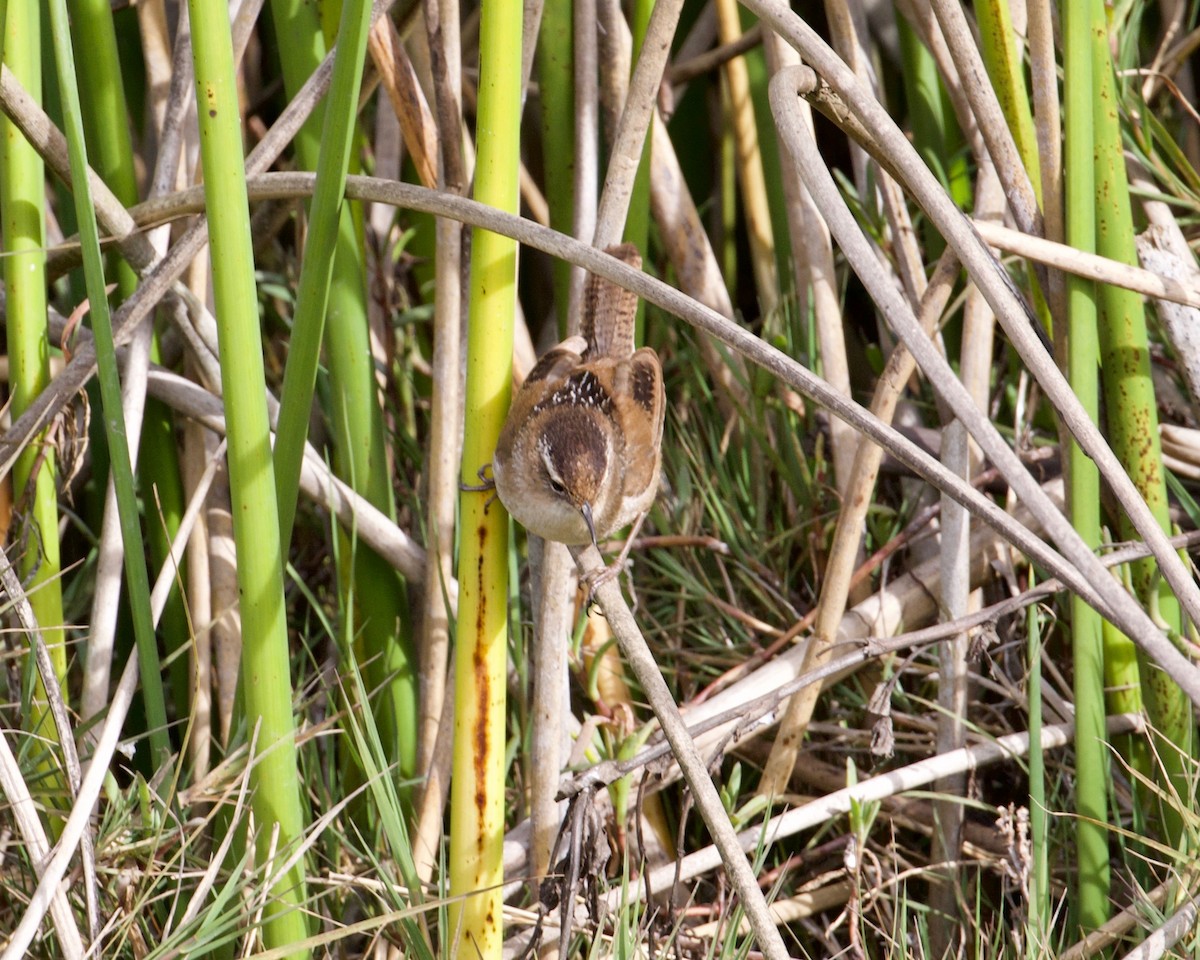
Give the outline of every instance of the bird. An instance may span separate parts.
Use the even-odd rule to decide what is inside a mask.
[[[513,399],[491,463],[496,494],[510,515],[534,535],[571,546],[593,545],[630,524],[643,519],[657,495],[660,482],[665,400],[661,362],[653,347],[633,348],[637,295],[591,273],[586,282],[580,335],[569,337],[546,353],[535,365]],[[605,252],[639,270],[642,258],[633,244],[610,246]]]

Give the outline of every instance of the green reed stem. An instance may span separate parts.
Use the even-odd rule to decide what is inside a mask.
[[[69,153],[75,206],[84,258],[84,269],[97,357],[97,373],[102,399],[105,431],[108,444],[122,535],[125,545],[125,563],[144,700],[146,708],[154,770],[170,760],[170,749],[157,646],[150,603],[150,590],[139,520],[137,496],[124,419],[117,360],[106,293],[102,256],[88,175],[88,163],[65,0],[52,0],[49,6]]]
[[[1008,0],[976,0],[974,7],[980,33],[981,53],[998,97],[1003,114],[1012,133],[1022,162],[1029,176],[1039,203],[1041,199],[1040,168],[1036,138],[1029,96],[1026,86],[1021,46],[1014,30]]]
[[[214,0],[189,0],[203,170],[210,228],[214,313],[217,318],[223,392],[227,419],[228,461],[243,639],[241,688],[248,729],[257,731],[258,758],[250,773],[259,860],[265,864],[270,850],[291,851],[303,835],[305,818],[297,764],[283,580],[283,561],[266,403],[266,390],[244,172],[242,139],[227,6]],[[301,906],[306,902],[304,861],[299,860],[289,871],[274,877],[265,911],[263,938],[268,948],[286,947],[303,939],[309,928]]]
[[[15,417],[25,410],[49,383],[49,344],[46,315],[44,164],[38,154],[6,117],[0,117],[0,244],[5,255],[1,259],[7,299],[7,340],[10,364],[11,414]],[[30,603],[51,657],[61,687],[65,688],[67,668],[60,572],[55,454],[43,433],[23,452],[12,472],[14,510],[28,518],[22,526],[20,573],[27,582]],[[40,3],[36,0],[9,0],[0,25],[5,61],[16,78],[37,98],[41,95],[41,62]],[[57,736],[40,676],[36,675],[26,729],[53,742]],[[38,763],[39,772],[52,775],[46,784],[47,794],[61,788],[63,781],[53,773],[54,765],[47,752]],[[60,825],[53,817],[50,824],[55,833]]]
[[[575,106],[573,28],[573,0],[546,0],[538,39],[537,62],[541,105],[545,192],[550,214],[550,226],[561,232],[571,235],[573,226],[575,149],[574,130]],[[559,260],[554,263],[555,299],[560,337],[566,337],[566,320],[571,268],[569,263]]]
[[[333,263],[325,315],[325,346],[331,390],[330,429],[334,439],[334,471],[375,506],[394,518],[395,510],[375,364],[369,337],[361,230],[349,204],[341,204],[335,240],[326,250],[316,250],[310,242],[305,258],[332,255]],[[339,551],[339,578],[343,592],[343,638],[345,650],[357,650],[375,698],[374,705],[381,734],[401,777],[411,775],[416,764],[417,694],[406,591],[392,566],[363,544],[351,543],[351,534]],[[323,58],[326,44],[316,6],[306,0],[271,0],[271,11],[278,35],[288,40],[279,48],[286,92],[293,97]],[[325,110],[319,105],[296,139],[295,147],[300,166],[311,171],[319,168]],[[330,100],[340,111],[355,115],[347,101]],[[301,331],[301,350],[309,350],[308,333]],[[296,409],[290,416],[307,416],[307,409]]]
[[[450,892],[452,900],[443,951],[448,956],[466,955],[491,960],[502,954],[501,892],[505,794],[505,709],[507,676],[508,516],[488,491],[464,491],[460,498],[459,557],[460,598],[456,630],[456,670],[455,735],[450,818]],[[478,484],[477,471],[491,460],[510,402],[517,248],[512,240],[477,229],[472,240],[462,481],[466,484]],[[477,158],[474,197],[485,204],[515,213],[518,207],[518,180],[522,9],[520,0],[499,0],[483,7],[480,28],[480,75],[477,121]]]
[[[1157,400],[1151,373],[1148,335],[1142,296],[1122,288],[1107,284],[1099,286],[1099,340],[1107,421],[1112,447],[1164,532],[1172,530],[1159,438]],[[1094,0],[1087,6],[1090,13],[1094,84],[1097,245],[1097,254],[1134,266],[1138,264],[1120,124],[1120,107],[1108,42],[1107,19],[1103,0]],[[1139,655],[1142,694],[1152,725],[1165,740],[1166,748],[1159,751],[1163,770],[1175,792],[1186,800],[1194,793],[1190,773],[1196,728],[1188,698],[1167,674]],[[1182,621],[1180,605],[1150,559],[1131,564],[1133,591],[1178,642]],[[1168,838],[1177,843],[1184,831],[1181,811],[1169,802],[1162,806]],[[1122,516],[1119,531],[1123,538],[1137,537],[1132,525]]]
[[[288,358],[283,381],[274,457],[282,544],[290,543],[299,487],[299,481],[332,277],[337,231],[343,205],[344,187],[354,140],[356,112],[338,109],[325,111],[313,200],[310,208],[305,255],[301,271]],[[371,16],[370,0],[344,0],[329,96],[330,103],[357,104]]]
[[[126,208],[140,202],[129,130],[129,116],[111,4],[105,0],[67,0],[74,46],[88,53],[75,61],[86,142],[92,166]],[[146,398],[142,429],[141,451],[135,458],[137,473],[145,490],[155,495],[146,499],[146,541],[154,567],[159,568],[167,561],[172,540],[185,510],[172,411],[155,398]],[[160,621],[160,631],[169,654],[188,644],[191,635],[182,596],[176,584],[172,589]],[[169,671],[177,712],[185,712],[191,684],[187,657],[176,657]],[[116,302],[132,296],[138,281],[135,271],[123,260],[116,259]],[[151,359],[159,360],[156,334],[151,345]]]
[[[1071,597],[1071,621],[1076,717],[1076,894],[1073,900],[1076,922],[1086,933],[1103,924],[1109,915],[1110,870],[1107,823],[1108,760],[1105,728],[1104,669],[1100,617],[1077,597]],[[1084,4],[1067,4],[1063,11],[1065,94],[1065,122],[1066,240],[1072,247],[1090,252],[1095,250],[1093,91],[1091,40]],[[1097,416],[1098,382],[1096,336],[1097,305],[1094,284],[1071,276],[1067,283],[1068,307],[1068,375],[1075,393],[1093,418]],[[1099,475],[1095,465],[1072,440],[1068,448],[1069,501],[1072,523],[1085,542],[1096,548],[1101,543]]]

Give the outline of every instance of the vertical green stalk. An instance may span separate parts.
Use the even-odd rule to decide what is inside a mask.
[[[1031,605],[1027,612],[1027,678],[1029,753],[1029,789],[1030,837],[1033,860],[1029,886],[1028,927],[1025,938],[1026,957],[1035,960],[1048,955],[1049,922],[1052,915],[1050,898],[1047,814],[1045,780],[1045,760],[1040,743],[1043,723],[1041,658],[1042,654],[1041,619],[1038,605]],[[1031,567],[1028,589],[1035,587],[1034,574]]]
[[[1151,375],[1148,338],[1142,297],[1135,293],[1108,284],[1099,286],[1099,340],[1108,429],[1113,449],[1163,530],[1172,532],[1158,430],[1157,401]],[[1134,266],[1138,263],[1120,128],[1119,104],[1108,43],[1108,30],[1103,0],[1088,3],[1091,21],[1095,122],[1097,254]],[[1195,737],[1191,705],[1179,687],[1165,673],[1139,655],[1143,691],[1150,720],[1166,745],[1160,752],[1164,772],[1186,805],[1192,795],[1189,772]],[[1133,591],[1172,636],[1179,637],[1182,622],[1180,606],[1151,559],[1131,564]],[[1177,843],[1184,832],[1180,811],[1169,802],[1163,806],[1169,840]],[[1120,517],[1121,537],[1137,537],[1126,517]]]
[[[0,117],[0,239],[5,256],[1,258],[7,298],[7,338],[9,355],[12,416],[19,416],[49,383],[49,345],[47,325],[44,224],[45,164],[7,117]],[[64,693],[67,666],[61,594],[55,456],[43,433],[22,453],[13,470],[13,507],[23,515],[20,570],[28,585],[29,598]],[[36,99],[41,96],[40,0],[9,0],[2,24],[5,61],[15,76]],[[41,680],[35,673],[33,700],[29,713],[29,730],[40,737],[56,738]],[[48,759],[38,766],[46,772],[52,767]]]
[[[916,32],[904,17],[897,17],[897,25],[900,41],[902,75],[914,147],[928,167],[935,173],[959,206],[966,210],[971,203],[972,187],[962,135],[932,55],[921,41]],[[925,221],[922,226],[922,239],[926,254],[931,259],[940,256],[945,244],[940,233]]]
[[[999,100],[1004,117],[1013,137],[1022,163],[1028,174],[1038,205],[1042,206],[1041,163],[1029,95],[1026,85],[1021,42],[1013,28],[1009,0],[975,0],[975,9],[980,32],[981,54]],[[1053,320],[1043,292],[1034,272],[1031,268],[1028,272],[1034,308],[1043,327],[1051,331]]]
[[[538,39],[537,62],[542,120],[545,192],[550,212],[550,227],[567,234],[572,232],[574,204],[574,81],[573,0],[546,0]],[[566,327],[571,265],[563,260],[554,263],[555,299],[560,337],[566,337]]]
[[[92,167],[124,205],[131,206],[138,201],[136,174],[133,167],[128,128],[129,121],[111,5],[103,0],[68,0],[72,39],[78,49],[86,50],[86,55],[79,58],[76,64],[86,143]],[[121,285],[136,285],[136,275],[127,265],[123,265],[119,277]]]
[[[647,136],[643,145],[641,158],[632,189],[623,236],[625,242],[633,243],[646,259],[649,229],[650,209],[650,186],[651,136]],[[654,0],[633,0],[631,22],[632,42],[631,75],[636,68],[642,49],[648,24],[654,7]],[[644,303],[639,299],[636,318],[636,343],[643,343]]]
[[[336,472],[370,502],[394,519],[395,510],[381,409],[365,311],[365,272],[361,261],[359,235],[352,216],[345,212],[340,222],[325,341],[332,389],[331,427],[336,441],[334,464]],[[352,566],[341,571],[346,611],[353,614],[343,625],[343,634],[358,652],[377,697],[374,706],[380,732],[401,778],[411,776],[415,768],[418,721],[416,680],[407,595],[396,571],[387,561],[363,544],[354,543],[340,555],[354,560]],[[352,316],[336,308],[349,304],[356,309]],[[345,275],[339,271],[340,262],[353,269]]]
[[[981,54],[996,91],[1006,121],[1012,133],[1023,164],[1029,176],[1039,203],[1041,199],[1040,168],[1036,138],[1029,98],[1025,85],[1021,51],[1013,26],[1008,0],[975,0],[974,6],[980,33]]]
[[[298,775],[283,587],[283,563],[265,394],[265,382],[244,171],[242,141],[227,6],[216,0],[189,0],[203,170],[209,216],[213,290],[227,423],[228,461],[243,639],[241,690],[249,730],[257,730],[258,759],[250,774],[260,862],[265,864],[278,824],[278,851],[290,851],[302,837],[305,819]],[[268,948],[289,946],[307,936],[307,921],[300,908],[306,898],[303,860],[275,877],[267,899],[263,935]]]
[[[464,491],[460,499],[459,573],[460,593],[456,632],[456,679],[455,736],[451,799],[450,888],[452,903],[443,940],[443,954],[492,960],[502,955],[501,896],[504,800],[508,550],[508,519],[500,503],[487,491]],[[491,460],[510,400],[517,248],[512,240],[477,229],[472,241],[462,481],[477,484],[477,471]],[[520,0],[497,0],[482,7],[474,199],[502,210],[517,212],[518,180],[522,9]]]
[[[139,199],[129,131],[129,118],[111,6],[106,0],[68,0],[73,43],[88,54],[76,61],[85,137],[93,168],[125,206],[132,207]],[[154,565],[160,568],[167,560],[171,540],[183,515],[183,493],[171,411],[158,400],[146,398],[138,472],[145,490],[157,493],[146,501],[146,539]],[[189,629],[181,592],[174,585],[161,618],[161,632],[169,653],[188,643]],[[189,687],[187,658],[177,656],[170,672],[178,711],[185,711]],[[120,259],[116,265],[117,298],[120,302],[131,296],[137,285],[136,272]],[[151,358],[158,360],[157,336],[151,346]]]
[[[125,566],[148,725],[154,770],[171,762],[159,662],[150,601],[150,590],[144,552],[133,548],[142,542],[135,484],[123,414],[119,376],[104,277],[102,257],[88,174],[88,164],[65,0],[54,0],[49,8],[75,203],[97,359],[97,374],[103,406],[103,416],[123,542],[130,548],[125,551]]]
[[[1103,660],[1100,617],[1076,596],[1070,600],[1076,718],[1076,877],[1075,920],[1085,932],[1096,929],[1108,918],[1110,875],[1107,828],[1108,757],[1106,748]],[[1085,5],[1071,2],[1062,10],[1064,45],[1066,243],[1082,251],[1095,251],[1093,135],[1093,88],[1091,38]],[[1098,400],[1096,329],[1097,305],[1093,283],[1069,276],[1067,283],[1068,309],[1068,375],[1076,396],[1095,419]],[[1069,500],[1072,524],[1087,544],[1096,548],[1100,542],[1098,470],[1072,439],[1068,448]]]
[[[300,276],[289,352],[282,389],[274,455],[282,544],[290,543],[298,492],[300,475],[334,263],[334,251],[355,125],[355,115],[351,110],[326,110],[316,172],[316,185],[309,216],[305,255]],[[370,0],[345,0],[342,11],[340,37],[329,94],[330,103],[342,104],[357,103],[371,12]]]
[[[341,204],[326,313],[325,343],[331,386],[330,428],[335,439],[334,470],[379,509],[394,517],[395,510],[375,368],[370,346],[366,304],[366,281],[360,239],[350,204]],[[347,649],[357,649],[366,664],[368,687],[378,692],[375,709],[380,731],[401,777],[411,775],[415,767],[417,718],[416,684],[406,594],[393,568],[367,546],[344,544],[337,556],[346,558],[339,572],[347,616],[342,629]],[[305,0],[272,0],[271,9],[277,35],[285,39],[279,49],[286,93],[293,97],[324,57],[325,43],[316,5]],[[324,109],[319,105],[294,141],[299,163],[306,170],[318,168]],[[340,102],[339,110],[352,109]]]

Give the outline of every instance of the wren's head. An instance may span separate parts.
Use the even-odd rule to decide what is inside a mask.
[[[513,517],[531,532],[546,539],[573,545],[584,545],[606,535],[614,517],[621,486],[620,477],[611,475],[618,458],[617,437],[612,419],[611,398],[590,372],[581,370],[555,385],[518,423],[507,426],[492,466],[498,496]]]
[[[583,522],[586,539],[577,537],[565,542],[595,542],[597,517],[604,505],[600,501],[612,454],[611,438],[593,411],[579,408],[558,407],[547,417],[545,427],[537,436],[535,448],[540,464],[539,479],[545,486],[556,506],[550,509],[555,513],[564,508],[562,517],[555,520],[565,527],[578,527],[579,521]]]

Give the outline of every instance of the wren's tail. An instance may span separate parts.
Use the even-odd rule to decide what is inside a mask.
[[[634,350],[634,331],[638,299],[637,295],[594,274],[589,274],[586,283],[581,331],[588,344],[587,359],[608,356],[624,359],[631,356]],[[637,269],[641,268],[642,260],[636,247],[630,243],[607,247],[606,253]]]

